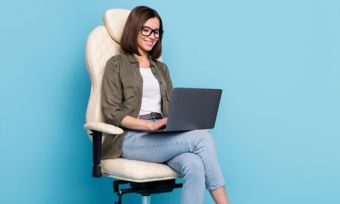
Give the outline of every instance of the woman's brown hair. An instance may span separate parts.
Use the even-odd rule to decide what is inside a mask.
[[[138,6],[133,9],[129,15],[127,21],[125,25],[121,39],[121,47],[123,51],[128,52],[134,54],[140,55],[139,50],[138,52],[137,38],[139,33],[141,29],[144,24],[148,19],[156,17],[159,20],[160,24],[160,35],[158,40],[151,51],[149,53],[152,59],[156,59],[160,57],[162,52],[162,45],[163,27],[161,18],[157,12],[155,10],[145,6]]]

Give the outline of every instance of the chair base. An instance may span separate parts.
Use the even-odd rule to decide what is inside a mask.
[[[118,197],[118,201],[114,204],[122,204],[122,198],[124,194],[132,193],[136,193],[142,195],[143,197],[143,204],[149,204],[150,202],[150,195],[153,194],[157,194],[162,193],[171,192],[176,188],[180,188],[184,185],[182,184],[176,184],[175,178],[171,180],[159,181],[140,183],[132,182],[121,180],[117,180],[113,182],[113,186],[114,190]],[[127,188],[121,189],[120,186],[125,184],[129,184],[131,188]]]

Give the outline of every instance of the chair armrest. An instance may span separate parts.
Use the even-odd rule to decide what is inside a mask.
[[[91,122],[85,124],[84,127],[87,131],[89,136],[93,136],[93,161],[92,176],[95,177],[100,177],[102,176],[100,163],[101,159],[101,149],[102,139],[103,133],[108,134],[116,135],[118,134],[122,134],[124,131],[122,129],[112,125],[100,122]]]
[[[100,166],[101,160],[101,152],[102,136],[102,132],[99,132],[95,130],[86,130],[92,132],[91,134],[93,137],[92,148],[93,146],[93,161],[92,176],[95,177],[100,177],[102,176],[101,169],[101,164]]]
[[[92,131],[94,130],[95,131],[104,133],[109,134],[117,135],[118,134],[122,134],[124,132],[121,128],[108,124],[100,122],[88,122],[90,123],[86,123],[84,126],[85,129]]]

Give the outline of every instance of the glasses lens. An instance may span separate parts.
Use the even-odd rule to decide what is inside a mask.
[[[145,36],[150,36],[152,31],[153,30],[147,27],[143,27],[141,30],[141,34]]]
[[[153,30],[153,29],[150,28],[145,26],[146,27],[142,27],[141,29],[141,33],[142,35],[147,37],[151,35],[153,33],[154,33],[154,37],[157,38],[159,38],[160,34],[160,30],[158,29]]]
[[[159,30],[157,29],[158,30],[154,30],[154,35],[157,39],[159,36]]]

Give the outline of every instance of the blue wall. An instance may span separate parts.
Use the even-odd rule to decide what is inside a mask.
[[[95,179],[91,177],[91,145],[82,127],[84,120],[90,85],[84,61],[85,41],[90,31],[101,22],[104,10],[115,7],[132,9],[135,5],[145,4],[157,9],[162,16],[165,24],[164,59],[170,69],[175,86],[206,87],[219,87],[224,90],[217,124],[213,132],[217,145],[217,150],[228,187],[229,196],[233,204],[314,204],[318,203],[340,204],[340,149],[340,94],[340,1],[287,0],[283,1],[257,0],[225,1],[85,1],[75,0],[43,1],[39,0],[25,1],[12,0],[0,2],[0,44],[1,90],[0,203],[112,203],[113,199],[110,178]],[[180,190],[174,193],[154,196],[154,203],[178,204]],[[127,203],[136,202],[139,196],[128,196]],[[207,192],[206,203],[213,203]]]

